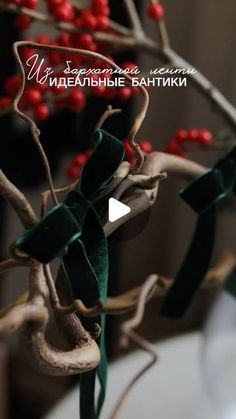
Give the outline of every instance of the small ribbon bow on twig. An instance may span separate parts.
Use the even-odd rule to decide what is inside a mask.
[[[16,240],[16,246],[23,251],[42,263],[47,264],[56,257],[61,255],[63,268],[74,297],[82,300],[86,306],[93,306],[99,298],[105,300],[107,295],[108,269],[108,258],[107,243],[99,217],[92,201],[94,196],[109,183],[124,157],[123,145],[119,140],[100,128],[94,133],[92,138],[93,152],[83,168],[81,177],[74,191],[70,192],[65,201],[53,207],[43,219],[33,228],[27,231]],[[101,360],[97,370],[86,373],[81,376],[80,395],[80,419],[93,419],[98,417],[105,397],[106,381],[106,358],[104,342],[104,316],[99,316],[96,321],[101,327],[101,333],[99,339],[99,343],[101,354]],[[97,408],[95,408],[95,398],[94,394],[96,373],[97,372],[101,387]],[[90,328],[94,322],[94,319],[82,319],[86,327]],[[63,255],[64,248],[67,247],[67,252]]]
[[[181,192],[181,196],[191,207],[198,215],[198,219],[192,241],[189,250],[177,275],[175,281],[166,298],[161,309],[161,314],[170,317],[178,318],[184,315],[208,270],[212,255],[215,238],[216,224],[217,218],[216,203],[224,198],[228,194],[236,193],[236,145],[227,155],[221,158],[215,166],[193,182],[185,189]]]

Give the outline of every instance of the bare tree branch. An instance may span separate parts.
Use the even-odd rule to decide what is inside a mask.
[[[122,332],[121,340],[122,346],[127,346],[130,340],[132,341],[151,356],[151,360],[140,370],[125,388],[117,402],[113,411],[109,419],[115,419],[123,404],[130,392],[134,386],[143,375],[156,363],[158,358],[154,346],[152,345],[145,339],[135,332],[133,331],[141,322],[143,318],[145,310],[145,306],[147,297],[158,279],[158,275],[151,275],[145,282],[142,287],[138,300],[136,310],[132,318],[124,322],[121,326],[121,334]]]
[[[29,228],[33,226],[38,220],[38,218],[31,206],[29,202],[20,190],[14,185],[9,181],[1,169],[0,170],[0,195],[4,197],[9,203],[12,207],[18,216],[25,228]]]

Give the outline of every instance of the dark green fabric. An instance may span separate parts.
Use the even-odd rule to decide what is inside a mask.
[[[93,152],[83,168],[80,179],[74,191],[69,193],[64,203],[56,206],[33,228],[19,237],[16,242],[17,247],[42,263],[47,263],[60,254],[65,275],[68,280],[73,297],[81,299],[88,307],[95,305],[98,298],[105,300],[107,295],[108,269],[108,258],[107,243],[101,223],[95,208],[92,203],[92,197],[109,183],[122,160],[124,156],[123,146],[120,141],[101,129],[95,132],[92,138]],[[99,417],[105,396],[107,377],[107,366],[104,337],[105,315],[91,319],[83,318],[82,321],[86,328],[92,332],[95,322],[101,326],[101,334],[99,338],[99,344],[101,355],[101,360],[98,369],[82,374],[80,384],[80,419],[95,419]],[[101,386],[97,406],[95,400],[95,383],[97,375]],[[67,245],[67,254],[61,255]]]
[[[181,192],[181,196],[198,214],[198,218],[195,230],[190,247],[179,271],[177,275],[174,283],[167,295],[161,308],[161,314],[168,317],[176,318],[181,317],[185,314],[209,267],[210,263],[215,239],[215,235],[217,216],[216,203],[230,193],[234,192],[236,176],[236,147],[234,147],[227,155],[220,159],[213,169],[208,170],[206,173],[190,184],[186,189]]]
[[[35,226],[32,230],[28,230],[16,240],[16,246],[23,251],[43,263],[47,263],[59,255],[64,248],[78,238],[81,234],[82,224],[81,220],[75,218],[69,208],[69,207],[63,204],[59,204],[52,209],[42,220],[40,223]],[[87,210],[87,203],[84,207],[84,214]],[[47,245],[42,246],[42,243],[47,243]],[[60,228],[64,226],[67,228]]]
[[[231,272],[228,277],[225,283],[225,287],[224,285],[225,290],[231,294],[232,296],[236,297],[236,266]]]

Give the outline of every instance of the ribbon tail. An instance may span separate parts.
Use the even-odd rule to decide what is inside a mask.
[[[79,298],[89,307],[95,305],[98,298],[106,299],[108,274],[108,257],[106,239],[101,225],[95,209],[92,206],[88,211],[81,239],[76,240],[70,247],[67,254],[63,258],[63,266],[72,290],[72,293],[75,298]],[[80,415],[81,419],[94,419],[99,417],[105,397],[107,376],[107,364],[104,338],[105,316],[103,315],[91,319],[82,317],[82,321],[85,327],[91,330],[95,322],[101,326],[101,333],[99,339],[99,346],[101,354],[100,364],[95,370],[85,373],[81,376],[80,387]],[[96,374],[100,383],[100,392],[96,409],[94,390],[95,390]]]
[[[94,370],[85,373],[81,375],[80,384],[80,418],[91,419],[96,419],[100,417],[101,412],[104,402],[106,393],[107,375],[107,360],[105,346],[104,338],[104,334],[101,335],[100,344],[101,360],[99,366]],[[96,407],[95,394],[96,374],[99,380],[100,386],[100,390]],[[101,327],[104,327],[103,323]]]
[[[96,211],[94,207],[91,207],[88,212],[87,217],[87,221],[83,232],[82,239],[84,244],[88,250],[87,255],[91,264],[92,265],[96,276],[98,280],[97,283],[98,284],[100,297],[105,301],[107,297],[108,269],[108,253],[107,244],[103,229]],[[100,385],[100,390],[96,410],[96,418],[99,418],[103,405],[105,399],[107,379],[107,361],[105,345],[105,316],[103,313],[100,317],[101,334],[99,338],[99,346],[101,355],[101,359],[97,369],[97,374]]]
[[[95,369],[81,375],[80,380],[80,418],[89,419],[96,419],[95,404],[95,391],[96,373],[96,369]]]
[[[100,391],[98,399],[97,408],[97,417],[99,418],[105,399],[107,383],[107,360],[105,344],[105,337],[104,333],[103,333],[100,338],[100,343],[101,361],[97,369],[98,376],[100,384]],[[104,330],[105,328],[105,315],[102,315],[101,324],[102,329]]]
[[[209,267],[214,243],[217,217],[216,216],[216,209],[214,205],[201,214],[200,214],[189,250],[180,270],[177,275],[176,279],[165,300],[161,309],[161,315],[173,318],[178,318],[184,316]]]

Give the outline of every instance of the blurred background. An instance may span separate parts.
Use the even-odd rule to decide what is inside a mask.
[[[159,196],[156,203],[152,209],[148,223],[142,233],[129,240],[125,239],[127,231],[110,240],[111,267],[110,272],[110,294],[114,295],[143,282],[150,273],[156,273],[174,276],[178,269],[188,247],[194,227],[195,217],[191,210],[179,199],[178,192],[184,185],[183,181],[169,177],[166,181],[161,183]],[[236,5],[234,0],[221,1],[209,0],[180,0],[176,3],[169,0],[163,0],[167,24],[172,47],[182,56],[212,81],[233,104],[236,100],[236,61],[234,56],[236,33],[235,19]],[[0,354],[0,419],[10,418],[39,419],[76,382],[77,378],[55,378],[42,376],[33,369],[27,361],[27,354],[22,352],[16,335],[3,338]],[[150,92],[150,109],[138,137],[148,139],[156,150],[163,150],[166,143],[179,128],[207,128],[215,135],[225,127],[225,123],[200,94],[192,88],[153,88]],[[4,116],[0,121],[2,132],[2,149],[0,159],[1,166],[12,180],[24,191],[34,207],[38,212],[40,191],[47,190],[40,161],[29,134],[19,120],[11,116]],[[52,117],[41,126],[43,143],[46,149],[55,178],[55,184],[59,186],[67,183],[64,173],[72,154],[78,149],[78,138],[85,142],[106,104],[102,99],[91,99],[83,114],[78,116],[65,111]],[[210,306],[215,297],[215,291],[200,291],[189,313],[183,320],[171,321],[161,318],[159,314],[160,301],[155,301],[148,304],[145,319],[140,329],[141,333],[147,338],[155,341],[191,330],[201,328]],[[0,17],[0,68],[2,81],[14,68],[14,63],[11,53],[12,40],[17,38],[12,22],[13,17],[3,12]],[[0,253],[3,260],[7,255],[8,246],[22,230],[12,210],[1,199],[0,204],[1,223],[0,230]],[[0,290],[0,302],[2,307],[16,297],[27,288],[27,275],[23,268],[1,275]],[[224,248],[235,249],[235,236],[232,226],[234,213],[222,213],[218,224],[217,239],[214,260]],[[137,95],[134,100],[124,105],[123,113],[105,126],[123,139],[127,133],[138,102]],[[108,352],[111,359],[122,355],[118,345],[119,325],[123,319],[108,319],[107,336]],[[154,57],[130,51],[125,57],[117,57],[136,60],[143,71],[156,67],[161,64]],[[218,156],[218,152],[205,152],[195,151],[189,154],[191,158],[207,166],[211,166]],[[145,7],[147,1],[136,1],[142,15],[146,31],[154,38],[158,37],[156,25],[146,18]],[[121,0],[110,0],[113,19],[124,23],[124,13]],[[50,336],[56,340],[61,339],[53,328]]]

